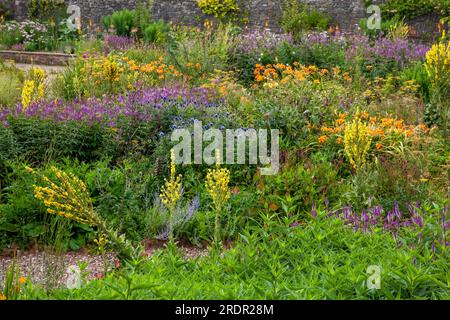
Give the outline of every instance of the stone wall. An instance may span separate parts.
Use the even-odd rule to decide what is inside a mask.
[[[282,14],[284,4],[284,0],[237,0],[241,9],[241,16],[246,18],[250,27],[259,26],[267,27],[271,29],[279,29],[278,22]],[[154,0],[153,15],[155,19],[163,19],[167,21],[178,22],[182,22],[186,24],[197,25],[201,24],[205,17],[198,7],[196,0]],[[301,0],[313,7],[326,12],[332,16],[334,21],[341,26],[342,29],[352,31],[357,23],[364,15],[362,0]],[[124,8],[134,8],[139,0],[64,0],[69,4],[75,4],[80,6],[83,20],[92,20],[98,23],[103,16]],[[25,19],[27,15],[27,0],[15,0],[16,4],[16,19],[21,20]]]

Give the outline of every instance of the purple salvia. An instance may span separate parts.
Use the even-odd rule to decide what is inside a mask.
[[[315,207],[315,203],[313,200],[312,205],[311,214],[315,219],[317,216],[317,212]]]

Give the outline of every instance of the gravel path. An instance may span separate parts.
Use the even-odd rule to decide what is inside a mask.
[[[17,253],[15,260],[9,256],[0,256],[0,291],[2,290],[6,275],[13,261],[19,269],[18,277],[25,277],[32,281],[32,283],[42,285],[47,288],[51,288],[64,287],[68,276],[68,268],[72,266],[78,266],[82,264],[86,266],[83,272],[85,275],[85,280],[91,280],[103,277],[105,269],[111,270],[118,266],[118,261],[114,253],[108,253],[104,256],[91,254],[83,251],[73,252],[69,252],[58,255],[42,251]],[[193,259],[200,256],[205,256],[209,253],[207,249],[190,246],[181,246],[180,248],[183,252],[186,259]],[[162,248],[162,246],[156,246],[145,249],[145,255],[150,259],[155,251]]]

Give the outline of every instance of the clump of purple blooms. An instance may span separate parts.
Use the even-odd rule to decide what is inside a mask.
[[[202,110],[219,106],[220,102],[210,90],[202,88],[185,89],[187,88],[172,87],[174,88],[153,88],[139,89],[135,91],[130,91],[125,94],[106,96],[100,98],[78,99],[67,102],[61,99],[47,101],[43,101],[33,103],[26,108],[19,104],[14,108],[8,108],[0,109],[0,122],[8,126],[8,118],[12,117],[17,118],[21,117],[32,118],[37,118],[43,120],[52,120],[57,122],[76,121],[92,124],[98,123],[113,127],[116,125],[117,120],[121,117],[131,118],[140,121],[151,121],[159,110],[166,108],[176,107],[181,110],[189,108],[193,108],[197,110]]]
[[[430,48],[429,46],[419,43],[415,43],[411,42],[406,39],[392,39],[384,37],[385,38],[378,38],[372,43],[367,36],[355,36],[352,40],[351,45],[347,51],[347,59],[353,59],[359,55],[368,60],[371,60],[378,57],[396,61],[400,67],[404,67],[409,63],[423,60],[427,52]]]
[[[284,42],[291,44],[293,43],[293,37],[289,34],[277,34],[265,29],[261,30],[256,29],[254,30],[247,31],[240,35],[239,38],[236,49],[241,53],[245,54],[254,53],[262,53],[266,51],[271,51],[275,49]]]
[[[112,51],[124,51],[131,48],[135,45],[134,39],[130,37],[125,36],[111,35],[106,35],[104,38],[104,42],[103,47],[104,53],[107,54],[111,52]]]
[[[356,211],[350,206],[345,207],[328,213],[327,217],[334,217],[345,222],[345,224],[351,226],[355,232],[359,231],[363,233],[373,232],[377,228],[381,228],[385,231],[392,233],[394,238],[397,240],[397,236],[400,230],[407,228],[421,230],[425,228],[424,218],[425,210],[418,204],[408,204],[406,213],[401,211],[398,204],[395,200],[392,210],[386,210],[380,205],[372,207],[366,210],[365,209],[360,213]],[[447,241],[447,231],[450,230],[450,221],[447,221],[447,207],[444,206],[441,212],[441,218],[439,222],[442,233],[442,239],[439,240],[443,246],[450,246],[450,242]],[[312,217],[317,217],[317,211],[313,202],[311,213]],[[421,232],[418,237],[423,237]]]
[[[326,45],[334,43],[345,45],[347,42],[347,38],[345,34],[338,32],[333,34],[326,31],[322,31],[324,32],[311,32],[306,35],[302,40],[305,44],[312,45],[317,44]]]

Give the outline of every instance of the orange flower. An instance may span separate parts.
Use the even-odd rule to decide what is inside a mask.
[[[341,119],[345,119],[347,117],[347,113],[340,113],[342,114],[338,114],[338,118]]]
[[[425,124],[420,124],[419,127],[421,130],[426,132],[430,130],[429,129],[427,125]]]
[[[344,80],[348,81],[352,81],[352,77],[350,76],[348,72],[345,72],[343,75]]]
[[[369,118],[369,113],[365,111],[361,113],[361,118],[365,119]]]
[[[344,119],[340,118],[338,119],[337,119],[335,123],[337,124],[335,125],[340,125],[344,123],[346,121]]]
[[[337,68],[332,68],[333,72],[335,76],[340,74],[341,70],[340,67],[335,67]]]
[[[329,128],[325,126],[324,125],[321,129],[322,132],[325,133],[333,133],[333,128]]]
[[[20,284],[24,284],[27,280],[27,278],[23,277],[21,277],[18,279],[19,283]]]
[[[342,139],[343,138],[339,137],[337,138],[337,142],[339,145],[342,144]]]
[[[383,147],[381,143],[377,143],[376,145],[376,149],[379,150],[383,148],[381,147]]]
[[[324,136],[319,137],[318,142],[322,144],[326,142],[327,140],[327,136],[323,135]]]

